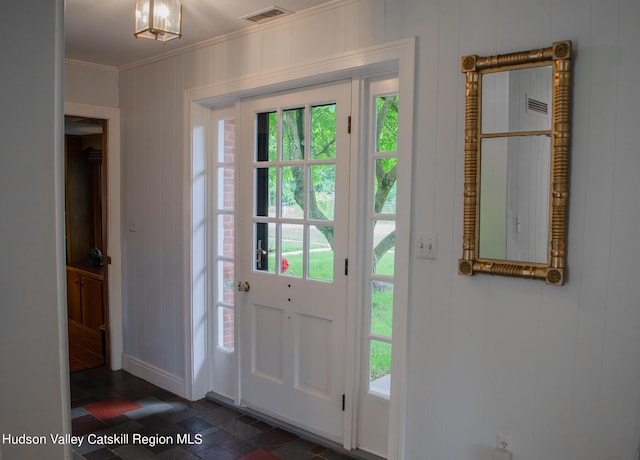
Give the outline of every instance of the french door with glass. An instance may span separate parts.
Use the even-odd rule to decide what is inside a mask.
[[[349,166],[350,136],[348,130],[351,99],[351,83],[343,82],[244,102],[241,109],[242,133],[242,168],[236,210],[240,224],[241,278],[238,282],[236,299],[240,323],[241,400],[246,406],[332,440],[340,442],[344,435],[344,412],[347,299],[347,264],[349,205]]]

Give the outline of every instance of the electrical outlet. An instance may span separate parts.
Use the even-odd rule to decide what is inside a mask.
[[[497,439],[496,446],[501,449],[511,452],[513,451],[513,443],[511,438],[498,433],[497,435]]]

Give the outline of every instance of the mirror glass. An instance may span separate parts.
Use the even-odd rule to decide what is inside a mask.
[[[489,73],[482,75],[482,134],[488,134],[497,133],[538,131],[551,129],[552,105],[552,69],[550,65]]]
[[[466,55],[461,57],[461,71],[465,74],[464,191],[462,254],[458,262],[458,274],[465,276],[485,274],[543,280],[550,285],[565,285],[569,183],[571,68],[571,41],[553,42],[551,47],[491,56]]]
[[[551,141],[548,135],[525,136],[499,137],[482,139],[480,150],[481,164],[479,234],[479,256],[482,258],[547,263],[548,247],[549,188]]]

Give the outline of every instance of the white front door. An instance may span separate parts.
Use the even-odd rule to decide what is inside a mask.
[[[349,143],[348,122],[350,113],[351,85],[345,82],[250,101],[242,103],[242,167],[237,210],[242,224],[240,240],[241,256],[239,293],[236,297],[240,318],[241,400],[246,406],[332,440],[340,442],[344,435],[343,395],[345,391],[345,354],[347,303],[347,279],[345,268],[347,253],[349,209]]]

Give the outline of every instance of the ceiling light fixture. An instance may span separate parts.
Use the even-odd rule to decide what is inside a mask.
[[[136,0],[134,36],[153,39],[165,43],[170,40],[181,37],[182,21],[182,6],[180,0]]]

